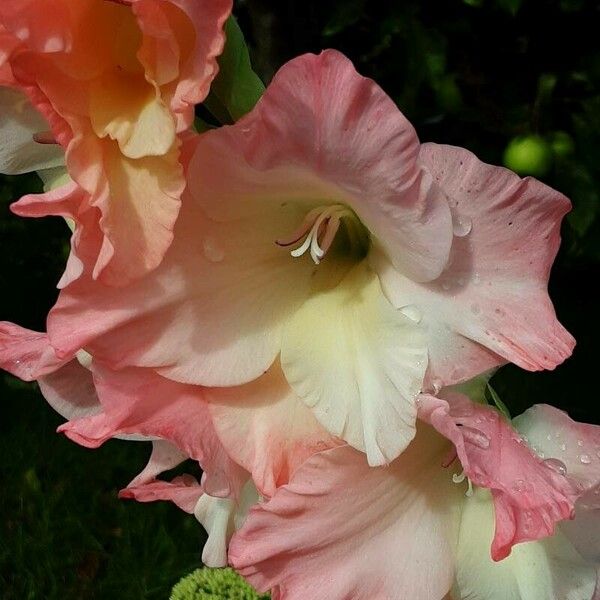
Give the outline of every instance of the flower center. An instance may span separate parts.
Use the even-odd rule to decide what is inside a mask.
[[[364,250],[368,244],[368,238],[363,227],[352,210],[343,205],[330,205],[317,207],[308,213],[302,223],[290,236],[276,240],[276,244],[283,247],[292,246],[301,243],[289,253],[296,259],[308,252],[317,266],[330,249],[334,241],[343,219],[351,247]]]

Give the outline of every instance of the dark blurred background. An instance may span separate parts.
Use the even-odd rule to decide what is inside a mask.
[[[514,416],[534,403],[545,402],[565,409],[577,420],[600,423],[595,384],[596,340],[600,338],[600,322],[595,288],[600,276],[600,28],[600,3],[580,0],[447,0],[438,3],[419,0],[248,0],[236,2],[236,14],[249,43],[256,70],[266,82],[283,62],[301,53],[334,47],[349,55],[360,72],[377,80],[414,124],[422,141],[449,143],[469,148],[485,161],[531,173],[571,197],[574,207],[563,226],[563,243],[549,286],[560,319],[579,341],[572,359],[552,373],[526,373],[508,366],[495,376],[492,383]],[[166,598],[177,579],[197,565],[204,533],[194,520],[167,504],[141,505],[117,500],[116,494],[144,464],[149,451],[146,445],[111,441],[96,452],[80,448],[53,432],[62,420],[48,408],[35,386],[0,374],[0,598],[5,599]],[[55,286],[65,262],[69,232],[61,219],[23,220],[9,214],[8,203],[41,186],[36,176],[0,177],[0,318],[43,331],[46,313],[56,298]]]

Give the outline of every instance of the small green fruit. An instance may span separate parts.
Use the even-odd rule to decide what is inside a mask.
[[[551,147],[542,137],[535,135],[515,137],[508,145],[504,153],[503,161],[505,166],[514,171],[520,175],[529,175],[537,177],[542,177],[546,175],[550,169],[553,157]]]

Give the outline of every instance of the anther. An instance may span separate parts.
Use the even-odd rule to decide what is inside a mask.
[[[339,205],[322,206],[310,211],[307,215],[298,229],[287,238],[276,240],[276,244],[283,247],[293,245],[304,238],[303,244],[290,252],[293,257],[297,258],[309,251],[313,262],[318,265],[331,246],[340,225],[340,219],[346,216],[353,216],[352,212],[346,207]]]

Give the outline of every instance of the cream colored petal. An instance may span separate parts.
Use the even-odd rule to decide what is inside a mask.
[[[472,498],[465,499],[458,548],[456,584],[453,593],[454,600],[591,600],[596,586],[596,567],[582,558],[560,532],[542,541],[522,543],[514,547],[510,556],[499,562],[493,562],[489,554],[489,547],[493,534],[494,522],[493,505],[490,493],[486,490],[478,489]]]
[[[363,262],[354,268],[338,285],[328,290],[315,293],[302,305],[283,332],[281,361],[285,376],[293,389],[313,410],[317,418],[332,434],[342,438],[354,447],[367,453],[370,465],[380,465],[390,462],[400,454],[414,436],[416,412],[414,400],[420,390],[427,364],[427,353],[424,334],[417,322],[391,306],[382,293],[378,278]]]

